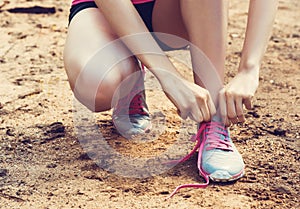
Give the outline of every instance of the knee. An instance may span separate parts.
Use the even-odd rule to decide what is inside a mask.
[[[118,66],[114,69],[105,75],[98,84],[97,88],[95,91],[94,102],[93,111],[98,112],[106,111],[112,108],[116,104],[120,97],[122,97],[128,94],[136,81],[136,76],[132,76],[132,69],[136,68],[136,66],[129,63],[123,63]]]
[[[79,81],[79,78],[77,81],[75,86],[74,87],[73,91],[76,98],[76,99],[93,112],[101,112],[106,111],[111,109],[112,105],[112,100],[118,87],[121,79],[116,76],[113,79],[109,76],[105,76],[104,78],[100,80],[94,81],[87,79],[81,79],[85,81]]]
[[[105,111],[110,110],[113,106],[112,102],[114,97],[117,95],[118,88],[121,82],[121,78],[118,76],[114,76],[113,78],[109,76],[106,76],[101,82],[98,87],[94,98],[94,112],[101,112]]]
[[[68,75],[69,81],[71,88],[74,93],[75,97],[84,105],[90,110],[94,112],[100,112],[105,111],[111,109],[112,105],[112,101],[115,93],[124,79],[129,75],[136,70],[137,66],[133,59],[128,59],[124,60],[113,67],[108,69],[106,66],[98,62],[87,65],[83,59],[72,59],[68,58],[66,66],[66,70]]]

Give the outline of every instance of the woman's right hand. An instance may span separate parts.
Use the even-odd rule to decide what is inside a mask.
[[[180,76],[169,73],[170,74],[160,81],[161,85],[164,91],[167,96],[176,107],[178,109],[178,113],[183,119],[187,119],[189,116],[193,120],[199,123],[203,121],[210,121],[213,115],[216,114],[216,109],[213,102],[212,98],[207,90],[199,86],[180,77]]]

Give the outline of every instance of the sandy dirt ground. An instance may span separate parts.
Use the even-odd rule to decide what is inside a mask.
[[[178,150],[185,153],[194,147],[189,139],[195,128],[181,125],[185,124],[177,117],[175,108],[158,89],[157,82],[149,72],[146,83],[148,100],[154,124],[158,132],[153,133],[157,140],[141,143],[127,141],[118,135],[110,120],[111,112],[92,114],[86,111],[87,116],[80,116],[69,87],[63,64],[63,49],[66,36],[70,1],[66,0],[57,1],[49,0],[1,0],[0,23],[0,43],[0,209],[27,208],[49,209],[66,208],[224,208],[299,208],[300,184],[299,155],[300,147],[300,72],[300,2],[296,0],[281,0],[272,38],[261,68],[260,85],[254,100],[254,109],[246,112],[247,120],[245,124],[230,127],[233,140],[243,156],[246,166],[245,176],[237,182],[229,184],[212,183],[205,189],[183,189],[171,199],[164,201],[176,186],[186,183],[201,183],[205,181],[199,176],[196,165],[197,154],[187,161],[153,176],[145,175],[138,178],[124,176],[118,169],[108,169],[104,166],[100,166],[88,156],[88,152],[83,145],[82,132],[89,138],[93,131],[83,130],[79,135],[75,128],[77,119],[89,120],[89,116],[93,115],[95,124],[103,134],[109,147],[127,158],[150,158],[164,152],[178,139],[181,143]],[[230,5],[230,12],[227,65],[227,81],[233,77],[237,69],[245,29],[248,1],[231,0]],[[184,51],[170,52],[171,57],[178,57],[182,60],[188,60],[188,53]],[[192,73],[178,60],[174,62],[180,71],[189,77]],[[20,9],[40,5],[41,14],[31,14],[29,10]],[[118,160],[112,154],[110,160]],[[41,9],[46,8],[48,13]]]

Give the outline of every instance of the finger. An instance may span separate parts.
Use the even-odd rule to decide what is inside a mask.
[[[227,113],[229,120],[233,123],[238,123],[237,117],[235,109],[235,103],[233,95],[229,93],[225,93],[226,97]]]
[[[229,126],[230,124],[230,122],[227,115],[227,107],[225,94],[225,90],[223,89],[222,89],[219,94],[219,111],[221,115],[222,121],[224,124]]]
[[[225,126],[227,127],[231,126],[232,123],[230,122],[229,118],[226,117],[226,119],[224,123]]]
[[[237,117],[239,122],[245,122],[245,118],[243,112],[243,102],[242,97],[237,97],[235,101],[235,105]]]
[[[252,108],[251,98],[250,97],[245,99],[244,98],[243,102],[245,106],[248,110],[251,110]]]
[[[197,95],[195,98],[196,100],[196,105],[194,105],[192,106],[194,110],[198,110],[200,111],[203,118],[201,118],[205,121],[209,121],[210,119],[210,113],[207,102],[208,102],[209,96],[209,92],[207,91],[205,91],[204,96]]]
[[[205,93],[204,97],[202,96],[196,96],[196,99],[197,105],[193,105],[194,109],[201,111],[201,114],[203,118],[202,119],[207,122],[208,121],[210,121],[211,117],[210,111],[207,103],[208,103],[210,96],[208,91],[205,91]]]
[[[204,103],[200,106],[200,108],[203,118],[203,120],[207,122],[210,121],[211,117],[209,109],[207,104],[206,102]]]
[[[190,112],[189,116],[191,119],[192,120],[198,123],[202,122],[203,120],[202,114],[201,113],[199,109],[198,112],[199,113],[194,114],[196,113]]]
[[[181,111],[178,109],[177,108],[177,112],[180,117],[185,120],[185,118],[186,120],[188,115],[186,111]]]
[[[194,105],[192,105],[192,108],[189,114],[189,117],[196,122],[200,123],[201,122],[203,121],[203,116],[198,106],[198,104]]]
[[[214,115],[215,115],[217,111],[216,112],[216,108],[213,101],[211,97],[209,95],[209,98],[207,102],[207,105],[209,110],[210,116],[210,121]]]

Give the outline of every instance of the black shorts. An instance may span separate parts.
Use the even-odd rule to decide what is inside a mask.
[[[139,14],[144,22],[146,26],[150,32],[153,32],[152,22],[152,14],[155,1],[151,1],[153,2],[149,2],[140,4],[136,4],[134,5]],[[84,3],[79,3],[71,7],[69,17],[69,24],[77,13],[87,8],[98,8],[95,2],[82,2]],[[164,43],[157,38],[154,33],[152,33],[153,36],[157,43],[158,43],[162,50],[167,51],[176,50],[176,49],[169,46]],[[179,49],[183,49],[187,47],[182,47],[184,48],[177,48]]]

